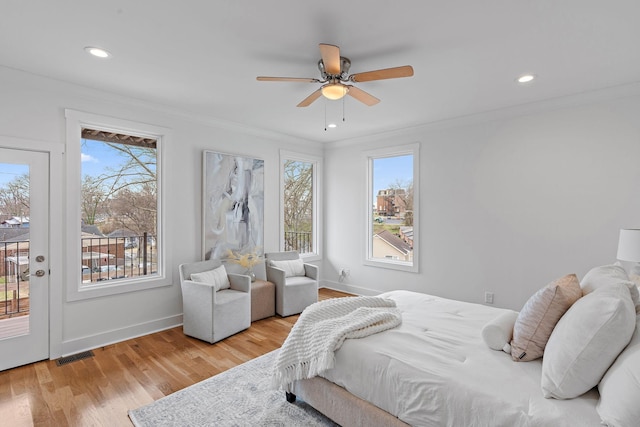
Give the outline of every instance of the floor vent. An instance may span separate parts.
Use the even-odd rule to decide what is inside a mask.
[[[93,357],[94,355],[92,351],[85,351],[83,352],[68,356],[57,359],[56,362],[57,366],[60,366],[68,364],[75,361]]]

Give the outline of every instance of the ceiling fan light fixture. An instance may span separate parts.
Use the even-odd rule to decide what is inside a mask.
[[[348,93],[348,89],[345,85],[341,84],[326,84],[321,89],[322,95],[326,98],[332,100],[338,100],[344,97]]]

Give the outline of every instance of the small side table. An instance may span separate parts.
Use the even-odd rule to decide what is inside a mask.
[[[261,280],[256,280],[251,283],[251,322],[269,317],[275,316],[275,286],[272,282]]]

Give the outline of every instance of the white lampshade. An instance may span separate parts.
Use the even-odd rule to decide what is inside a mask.
[[[328,84],[321,87],[321,91],[324,96],[328,99],[332,100],[336,100],[340,99],[345,96],[348,91],[348,87],[342,84],[337,83],[335,84]]]
[[[640,229],[621,229],[620,231],[617,255],[617,260],[636,262],[640,262]]]

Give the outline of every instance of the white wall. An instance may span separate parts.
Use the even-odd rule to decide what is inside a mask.
[[[326,286],[369,294],[400,288],[474,302],[483,302],[485,290],[495,293],[494,305],[519,310],[530,295],[554,279],[568,273],[576,273],[580,279],[590,267],[615,261],[619,228],[640,226],[640,97],[636,86],[634,96],[620,95],[620,91],[577,97],[501,112],[389,134],[332,144],[325,152],[325,242],[324,277]],[[363,265],[365,234],[365,187],[366,165],[363,151],[387,145],[420,142],[420,273],[407,273]],[[339,284],[337,271],[341,266],[350,268],[350,276]]]
[[[553,104],[536,106],[521,114],[517,108],[496,114],[329,145],[324,151],[324,258],[322,274],[324,285],[369,294],[400,288],[481,303],[485,290],[495,292],[495,305],[518,309],[534,291],[557,277],[575,271],[580,277],[592,266],[614,261],[619,227],[640,226],[640,168],[640,90],[632,97],[604,97],[598,100],[573,99],[566,108]],[[53,318],[52,357],[73,353],[180,323],[182,309],[176,265],[201,258],[200,232],[201,154],[204,149],[251,155],[265,160],[265,224],[279,224],[278,153],[280,148],[322,156],[323,148],[320,144],[234,126],[145,103],[0,67],[0,134],[52,143],[65,143],[65,108],[163,126],[172,129],[172,142],[166,149],[170,179],[167,190],[169,262],[173,267],[173,286],[69,303],[65,301],[66,289],[53,290],[61,314]],[[365,170],[364,149],[421,142],[421,240],[420,272],[416,274],[364,266]],[[265,226],[265,251],[278,249],[278,226]],[[339,267],[350,267],[350,276],[341,284],[336,280]]]
[[[167,108],[31,75],[0,67],[0,134],[9,136],[53,143],[65,143],[65,128],[64,109],[71,109],[171,128],[171,140],[164,153],[167,160],[165,167],[169,178],[165,196],[167,209],[165,219],[168,223],[166,241],[169,251],[168,264],[173,267],[173,286],[75,302],[65,302],[66,289],[52,289],[53,304],[62,308],[52,319],[52,357],[73,353],[181,323],[182,307],[177,264],[201,259],[201,159],[203,149],[248,155],[265,160],[265,224],[277,224],[279,219],[279,149],[284,149],[322,156],[322,146],[316,143],[294,140],[289,137],[255,131],[238,126],[190,116],[185,112],[171,111]],[[264,227],[265,251],[278,251],[278,227]],[[64,274],[61,280],[68,286],[75,286]],[[64,266],[51,265],[51,270],[62,271]],[[57,216],[62,220],[66,214],[62,212]],[[64,187],[64,182],[52,184]]]

